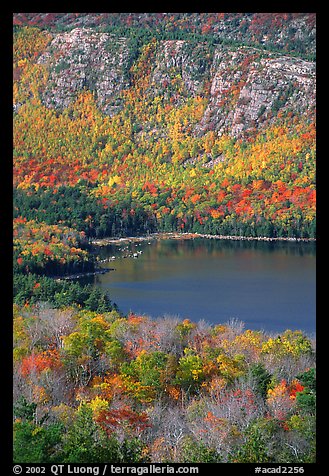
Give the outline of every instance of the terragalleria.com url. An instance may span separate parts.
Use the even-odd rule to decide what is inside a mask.
[[[119,474],[136,474],[140,475],[145,474],[177,474],[175,473],[184,474],[198,474],[199,470],[199,467],[182,466],[174,467],[169,465],[165,466],[159,466],[150,464],[152,465],[147,466],[133,467],[122,467],[118,466],[110,465],[111,467],[109,472],[112,474],[118,473]]]
[[[163,466],[151,464],[147,466],[118,466],[111,464],[110,465],[106,464],[102,467],[96,466],[85,466],[63,465],[53,465],[50,467],[51,473],[55,475],[55,476],[63,474],[91,474],[95,476],[101,475],[103,476],[107,474],[136,474],[139,476],[145,474],[199,474],[199,468],[190,466],[171,466],[169,465]]]

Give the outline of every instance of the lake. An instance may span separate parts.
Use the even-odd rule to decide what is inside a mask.
[[[195,322],[203,320],[211,324],[225,323],[233,318],[243,321],[246,328],[271,332],[281,332],[288,328],[294,330],[299,329],[309,334],[315,333],[316,327],[316,246],[314,242],[275,242],[218,240],[202,238],[186,240],[153,240],[134,243],[123,243],[96,248],[99,259],[105,260],[115,255],[115,260],[100,265],[116,269],[105,274],[84,278],[82,283],[91,283],[102,288],[125,314],[130,311],[154,317],[169,315],[190,319]],[[137,254],[137,258],[130,257],[133,253]]]

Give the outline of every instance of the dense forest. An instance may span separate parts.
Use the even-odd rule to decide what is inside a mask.
[[[313,343],[299,331],[286,331],[276,338],[257,331],[244,330],[242,323],[232,322],[215,326],[170,318],[153,320],[131,314],[123,318],[115,310],[101,313],[73,306],[56,308],[40,304],[32,308],[15,306],[14,313],[14,398],[14,458],[16,462],[82,462],[166,463],[235,462],[315,462],[315,357]]]
[[[144,235],[155,232],[186,232],[256,237],[315,239],[316,231],[315,151],[316,147],[315,103],[315,14],[303,13],[115,13],[109,14],[15,13],[13,36],[13,136],[14,404],[14,460],[18,463],[113,462],[136,463],[159,462],[289,462],[315,462],[315,342],[298,330],[275,335],[244,329],[243,323],[234,321],[211,326],[205,323],[166,317],[157,320],[133,314],[125,316],[104,292],[61,277],[98,270],[90,242],[96,238]]]

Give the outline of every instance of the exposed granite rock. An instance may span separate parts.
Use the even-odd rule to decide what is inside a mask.
[[[173,78],[178,75],[185,87],[185,90],[194,96],[198,94],[202,95],[204,92],[204,83],[208,76],[211,63],[211,59],[206,43],[191,43],[187,41],[177,40],[167,40],[159,43],[156,54],[154,71],[151,76],[152,82],[155,86],[160,85],[163,91]]]
[[[279,112],[290,110],[295,114],[314,112],[315,104],[315,64],[295,58],[270,54],[263,58],[257,50],[249,48],[240,48],[234,52],[226,48],[218,48],[214,56],[214,60],[211,70],[212,79],[209,103],[202,120],[197,129],[199,134],[211,129],[217,130],[219,134],[228,133],[236,137],[240,136],[263,123],[273,119]]]
[[[175,95],[175,103],[189,96],[201,95],[208,98],[209,102],[202,119],[195,129],[196,134],[201,135],[210,130],[215,130],[219,135],[227,133],[236,137],[240,137],[274,120],[278,113],[291,110],[293,114],[313,114],[315,106],[315,63],[250,47],[233,47],[218,45],[213,54],[206,43],[181,40],[166,40],[157,42],[150,74],[149,95],[162,95],[166,100]],[[43,94],[43,100],[46,105],[61,110],[69,105],[83,88],[93,90],[99,106],[106,114],[112,115],[122,107],[121,91],[131,86],[132,78],[129,71],[137,53],[130,50],[128,39],[107,33],[98,32],[91,28],[76,28],[68,32],[54,34],[54,38],[38,61],[46,65],[50,72],[48,85]]]
[[[39,63],[47,64],[50,70],[49,84],[43,96],[44,103],[49,107],[62,109],[68,106],[81,90],[85,88],[95,91],[98,104],[104,112],[112,114],[116,109],[115,99],[120,91],[129,85],[127,70],[129,66],[129,49],[125,38],[116,37],[110,34],[97,32],[90,28],[76,28],[69,32],[56,35],[46,51],[39,59]]]

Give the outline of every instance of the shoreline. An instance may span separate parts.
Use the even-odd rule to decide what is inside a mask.
[[[149,245],[151,241],[170,239],[177,240],[188,240],[200,238],[221,240],[242,241],[254,241],[277,242],[292,242],[296,243],[301,242],[307,243],[312,242],[316,242],[315,238],[276,237],[252,237],[236,235],[217,235],[193,233],[189,232],[184,233],[172,232],[158,232],[147,235],[123,237],[110,237],[98,239],[90,239],[90,245],[101,247],[111,245],[118,245],[128,243],[148,242]],[[115,268],[98,268],[93,271],[85,272],[81,272],[64,276],[54,276],[53,279],[57,281],[78,279],[84,277],[107,273],[111,271],[115,271]],[[112,262],[117,257],[112,257],[112,259],[103,260],[105,262]],[[138,256],[133,255],[123,256],[126,258],[130,257],[135,258]]]
[[[194,233],[162,232],[158,232],[143,236],[117,237],[111,237],[91,240],[90,243],[95,246],[106,246],[112,244],[119,244],[129,242],[139,242],[156,240],[167,239],[173,239],[182,240],[200,238],[223,240],[242,241],[247,241],[284,242],[316,242],[316,238],[306,238],[284,237],[252,237],[236,235],[215,235]]]
[[[88,276],[93,276],[99,274],[104,274],[110,271],[116,270],[113,268],[100,268],[102,269],[97,269],[93,271],[85,272],[80,272],[78,273],[65,276],[56,276],[52,278],[56,281],[68,280],[77,279]]]

